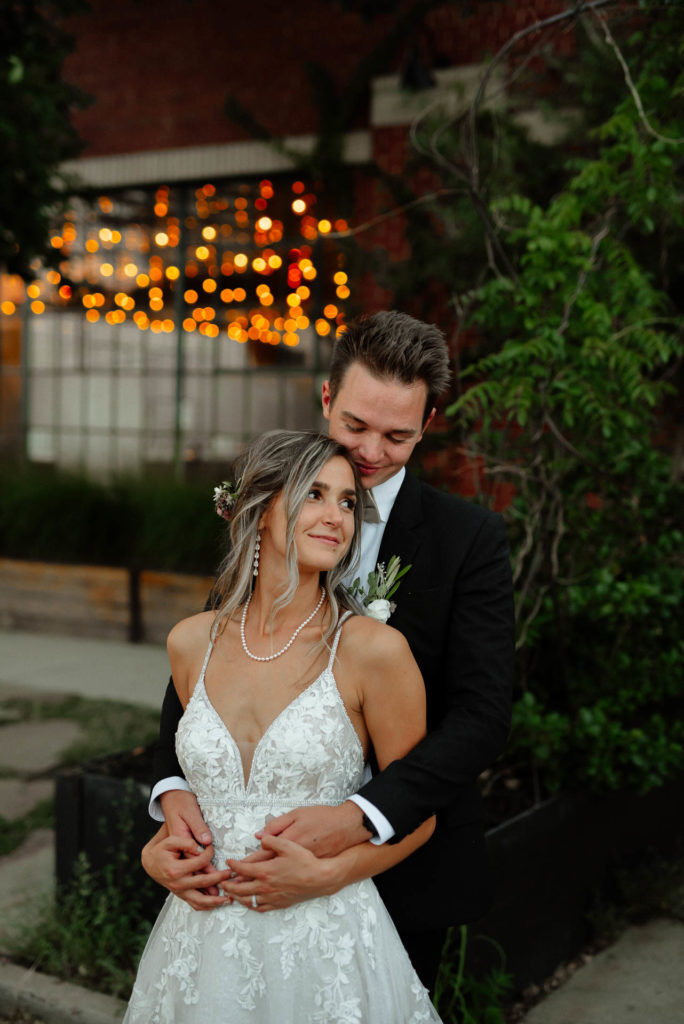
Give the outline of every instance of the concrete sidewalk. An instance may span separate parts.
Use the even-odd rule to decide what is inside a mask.
[[[663,917],[629,929],[613,944],[571,975],[568,981],[544,997],[526,1016],[524,1024],[684,1024],[684,923]],[[121,700],[153,708],[160,707],[169,674],[165,648],[69,637],[0,631],[0,696],[37,693],[76,694],[90,698]],[[0,1014],[22,1009],[39,1017],[39,1024],[65,1024],[70,1020],[84,1024],[117,1024],[125,1008],[121,1002],[0,961]],[[39,830],[18,850],[0,860],[0,922],[21,909],[21,889],[41,900],[53,885],[54,851],[50,830]],[[32,790],[31,776],[71,740],[56,720],[51,737],[45,737],[45,722],[35,723],[42,731],[39,743],[23,745],[24,756],[17,755],[15,770],[22,778],[3,790],[2,816],[17,817],[27,812],[26,801],[44,798],[44,788]],[[28,749],[34,749],[41,762],[32,769],[26,760]]]
[[[90,698],[117,700],[160,709],[170,672],[165,646],[160,645],[132,644],[59,635],[0,631],[0,681],[4,686],[50,693],[75,694]]]

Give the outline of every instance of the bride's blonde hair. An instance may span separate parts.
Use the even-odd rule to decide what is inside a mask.
[[[272,617],[293,599],[299,583],[296,546],[294,536],[297,520],[311,487],[322,467],[333,457],[343,457],[352,469],[357,498],[354,511],[354,536],[346,553],[331,570],[321,573],[321,585],[325,590],[330,611],[322,639],[325,644],[334,633],[340,617],[340,607],[349,608],[354,604],[346,598],[341,581],[358,561],[362,515],[362,489],[357,470],[346,449],[328,436],[316,433],[279,430],[269,432],[256,439],[236,461],[234,471],[239,487],[230,525],[230,550],[221,565],[212,594],[212,606],[217,609],[213,631],[219,635],[237,609],[249,598],[253,583],[253,557],[261,516],[280,493],[283,497],[286,522],[286,559],[288,579],[272,610]]]

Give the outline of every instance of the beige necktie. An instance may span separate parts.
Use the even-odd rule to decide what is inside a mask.
[[[364,490],[363,503],[363,519],[365,522],[376,523],[382,522],[375,500],[372,493],[372,489],[369,488]]]

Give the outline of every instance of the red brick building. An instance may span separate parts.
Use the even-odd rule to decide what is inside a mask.
[[[412,121],[427,107],[442,103],[451,112],[466,109],[488,60],[517,32],[560,9],[559,0],[391,5],[354,0],[308,0],[296,5],[218,3],[210,0],[123,0],[116,4],[91,0],[90,9],[68,23],[76,45],[64,68],[64,77],[93,98],[89,106],[72,114],[85,148],[71,166],[83,189],[52,241],[64,258],[57,271],[40,275],[23,302],[29,314],[20,322],[21,287],[17,280],[3,285],[4,436],[23,446],[31,459],[107,473],[154,464],[224,461],[251,435],[272,426],[312,426],[319,422],[317,395],[336,328],[352,313],[386,307],[392,298],[369,274],[349,267],[338,238],[371,222],[356,238],[363,248],[381,247],[390,259],[410,256],[401,216],[392,213],[393,201],[368,169],[402,174]],[[482,102],[499,104],[505,100],[507,63],[500,62]],[[321,133],[340,160],[327,160],[315,146]],[[318,153],[318,162],[298,168],[292,154]],[[10,349],[16,356],[13,381],[7,366]]]

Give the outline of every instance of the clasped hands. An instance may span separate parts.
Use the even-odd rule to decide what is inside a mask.
[[[362,811],[353,803],[348,801],[336,807],[322,806],[299,808],[268,822],[255,838],[260,841],[262,847],[240,860],[228,860],[226,869],[216,870],[211,863],[214,853],[211,838],[194,796],[184,791],[170,791],[161,798],[166,822],[142,851],[142,862],[147,874],[197,910],[206,910],[234,901],[260,912],[288,907],[300,901],[335,892],[345,884],[344,872],[338,856],[344,850],[368,839],[370,835],[361,823]]]

